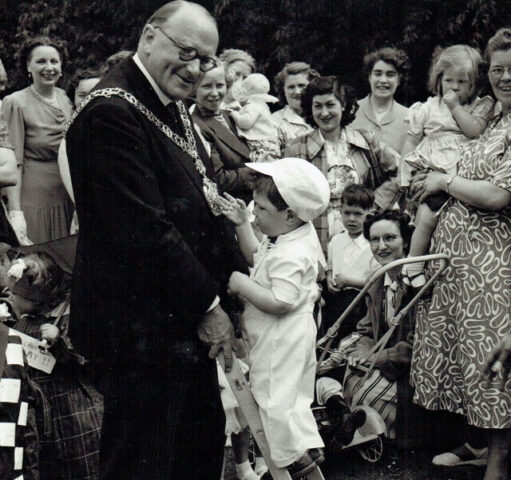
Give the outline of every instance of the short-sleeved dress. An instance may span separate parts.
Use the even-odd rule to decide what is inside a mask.
[[[35,243],[40,243],[60,238],[68,235],[73,213],[72,203],[62,182],[57,163],[58,151],[62,136],[64,126],[72,111],[71,103],[62,89],[56,88],[56,105],[36,93],[32,87],[27,87],[4,98],[1,108],[2,116],[8,124],[10,137],[15,149],[18,165],[23,165],[21,200],[21,205],[27,224],[27,237]]]
[[[451,256],[451,266],[435,285],[430,300],[419,306],[416,322],[416,330],[410,382],[415,386],[415,402],[430,410],[444,410],[465,415],[469,424],[482,428],[511,428],[511,378],[501,391],[502,376],[488,386],[480,376],[485,359],[504,338],[511,333],[511,205],[497,212],[480,210],[452,198],[441,216],[433,238],[432,252],[443,252]],[[485,180],[511,192],[511,115],[500,115],[492,120],[483,134],[462,149],[457,176],[475,180]]]
[[[418,169],[431,169],[445,173],[456,174],[460,148],[467,144],[470,140],[462,131],[447,106],[439,96],[431,97],[424,103],[418,102],[409,108],[407,120],[409,134],[421,140],[414,151],[404,157],[401,168],[401,184],[406,186],[410,183],[411,171]],[[482,98],[477,97],[469,104],[463,105],[463,108],[473,116],[483,119],[486,124],[493,115],[494,101],[491,97],[486,96]]]

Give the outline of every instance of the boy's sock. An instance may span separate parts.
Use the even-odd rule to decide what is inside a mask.
[[[242,464],[236,465],[236,472],[239,479],[240,480],[259,480],[259,475],[255,473],[251,466],[249,461],[248,460]]]
[[[264,457],[255,456],[255,462],[254,469],[255,473],[260,476],[264,475],[268,470],[268,467],[264,458]]]

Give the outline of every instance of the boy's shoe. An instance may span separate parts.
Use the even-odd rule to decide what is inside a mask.
[[[448,467],[452,467],[468,465],[481,466],[486,466],[488,461],[488,448],[474,449],[467,442],[459,447],[450,452],[448,452],[435,456],[432,461],[435,466]]]
[[[296,479],[305,476],[312,471],[317,468],[319,464],[323,462],[325,458],[322,449],[313,448],[308,450],[300,459],[294,462],[287,467],[292,479]]]
[[[361,427],[365,423],[366,419],[366,412],[361,409],[349,413],[344,415],[342,420],[334,434],[334,441],[343,446],[349,445],[353,440],[354,435],[357,429]]]

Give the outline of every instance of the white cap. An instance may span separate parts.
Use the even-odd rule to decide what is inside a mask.
[[[330,199],[330,192],[329,185],[325,177],[321,171],[311,163],[303,159],[297,158],[285,158],[271,162],[253,163],[247,163],[246,166],[260,173],[271,176],[280,194],[289,207],[296,212],[297,216],[302,220],[306,222],[314,219],[320,215],[327,207]]]

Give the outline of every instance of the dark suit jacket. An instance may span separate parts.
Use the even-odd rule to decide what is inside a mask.
[[[204,137],[212,146],[212,153],[211,157],[219,184],[223,190],[234,196],[238,196],[246,200],[251,200],[252,196],[252,192],[250,187],[247,182],[248,168],[244,166],[246,162],[250,162],[249,153],[249,149],[242,139],[238,138],[227,126],[213,117],[209,117],[202,115],[197,106],[192,113],[192,117],[195,123],[199,126]]]
[[[161,340],[153,334],[169,333],[171,339],[196,339],[197,325],[216,295],[223,295],[230,273],[240,267],[241,257],[232,237],[228,233],[224,218],[212,216],[202,190],[202,180],[191,158],[124,99],[114,97],[94,99],[78,117],[67,134],[67,149],[80,224],[80,235],[77,248],[73,297],[73,322],[93,322],[103,326],[111,322],[119,323],[111,333],[108,348],[125,339],[132,324],[137,324],[135,335],[140,341],[117,347],[131,346],[143,361],[151,361],[152,349],[159,351]],[[129,59],[98,85],[98,89],[117,85],[131,93],[157,116],[176,130],[175,122],[133,60]],[[209,177],[214,179],[214,172],[200,141],[196,141]],[[95,338],[92,345],[87,345],[83,353],[87,354],[91,348],[98,354],[98,342],[105,343],[101,338]],[[121,319],[107,318],[120,310],[128,317]],[[96,337],[105,335],[91,328],[90,333]]]
[[[219,396],[215,362],[207,357],[207,347],[198,340],[197,326],[216,295],[224,296],[229,276],[234,269],[244,270],[241,255],[223,218],[212,215],[204,197],[201,178],[192,159],[123,98],[98,98],[89,103],[70,128],[67,135],[67,150],[80,225],[72,295],[70,337],[76,349],[100,368],[103,378],[101,387],[105,395],[104,438],[108,438],[102,453],[102,463],[108,478],[175,478],[204,478],[218,469],[217,454],[210,463],[206,452],[212,448],[221,452],[223,417]],[[129,58],[107,76],[96,88],[120,87],[132,94],[175,132],[182,132],[182,125],[171,111],[164,106],[133,60]],[[195,138],[209,177],[214,179],[214,170],[200,141]]]

